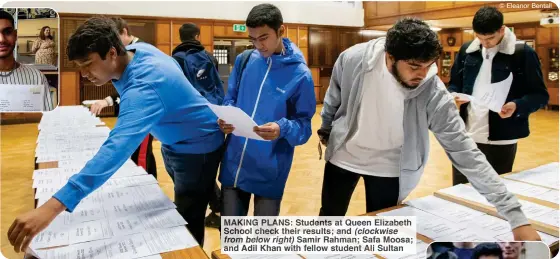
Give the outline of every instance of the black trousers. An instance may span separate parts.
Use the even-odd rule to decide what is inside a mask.
[[[214,185],[213,194],[210,198],[209,204],[210,208],[213,213],[219,213],[221,212],[221,208],[222,198],[220,187],[217,185],[217,181]]]
[[[478,147],[485,156],[490,164],[498,174],[503,174],[511,172],[513,167],[517,149],[517,143],[508,145],[501,145],[483,144],[477,143]],[[452,168],[453,172],[453,185],[468,183],[467,178],[459,171],[453,166]]]
[[[399,193],[399,177],[379,177],[357,174],[341,168],[327,162],[325,167],[321,203],[320,216],[345,216],[354,190],[360,178],[363,177],[364,179],[366,194],[366,208],[367,212],[371,212],[393,206],[397,205]]]

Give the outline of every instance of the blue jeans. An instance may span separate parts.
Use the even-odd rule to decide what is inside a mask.
[[[222,186],[222,216],[247,216],[249,207],[250,199],[252,194],[237,188],[231,187],[226,187]],[[254,216],[278,216],[280,211],[281,199],[272,199],[254,195]]]
[[[187,227],[193,236],[202,247],[204,242],[204,233],[205,229],[204,222],[206,211],[210,198],[213,194],[214,186],[216,180],[217,170],[223,154],[223,148],[221,147],[212,152],[204,154],[184,154],[176,153],[162,147],[162,153],[164,162],[166,169],[174,183],[174,198],[177,210],[187,222]]]

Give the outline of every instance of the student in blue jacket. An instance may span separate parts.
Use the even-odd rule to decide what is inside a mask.
[[[246,21],[250,38],[256,49],[250,55],[244,71],[241,75],[239,87],[237,85],[237,72],[242,65],[242,55],[238,56],[228,82],[228,91],[223,104],[239,107],[250,116],[260,126],[255,128],[255,132],[267,141],[249,139],[229,134],[227,141],[227,147],[220,169],[219,179],[222,184],[223,216],[246,216],[251,195],[254,195],[254,215],[259,216],[278,216],[280,209],[280,205],[284,189],[291,166],[294,152],[294,147],[306,143],[311,135],[311,121],[316,109],[316,102],[312,77],[301,52],[289,39],[283,37],[285,30],[280,10],[272,4],[261,4],[252,9]],[[224,133],[232,133],[233,127],[220,119],[219,124]]]
[[[120,40],[114,23],[108,18],[96,17],[88,20],[76,30],[69,40],[67,51],[69,60],[75,61],[82,75],[96,85],[102,85],[111,80],[121,97],[120,110],[116,125],[98,152],[78,174],[72,176],[67,183],[53,197],[40,207],[17,217],[8,231],[9,240],[16,252],[25,251],[34,236],[47,227],[56,216],[65,210],[72,212],[82,199],[106,182],[130,157],[149,132],[162,142],[162,152],[166,168],[174,182],[175,202],[178,211],[188,223],[187,227],[199,243],[203,246],[204,234],[204,218],[210,195],[213,189],[218,166],[220,161],[224,136],[216,123],[217,118],[207,106],[207,100],[199,94],[187,80],[177,62],[153,46],[143,43],[130,44],[125,48]]]

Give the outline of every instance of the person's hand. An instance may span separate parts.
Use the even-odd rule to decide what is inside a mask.
[[[324,138],[321,138],[320,136],[320,143],[324,145],[325,146],[327,146],[328,142],[328,140]]]
[[[109,103],[105,100],[97,100],[90,108],[90,112],[96,115],[99,115],[102,109],[109,106]]]
[[[235,129],[235,127],[231,124],[227,124],[224,120],[220,119],[218,119],[218,124],[220,128],[223,133],[228,134],[232,133]]]
[[[500,113],[499,114],[500,117],[504,119],[511,117],[514,112],[515,112],[516,108],[516,103],[514,102],[507,102],[502,108]]]
[[[469,100],[464,100],[460,99],[459,95],[454,97],[455,103],[458,109],[460,109],[460,106],[464,104],[469,102]]]
[[[517,241],[541,241],[541,239],[537,232],[529,225],[525,225],[516,228],[512,230],[514,236],[514,240]]]
[[[277,123],[273,122],[270,122],[263,125],[256,127],[254,127],[254,132],[261,137],[266,140],[273,140],[277,139],[280,135],[280,127]]]
[[[14,221],[10,227],[7,234],[11,245],[14,246],[15,252],[24,252],[30,244],[34,237],[51,223],[58,214],[65,210],[65,206],[57,200],[52,198],[43,205],[38,208],[18,216]]]

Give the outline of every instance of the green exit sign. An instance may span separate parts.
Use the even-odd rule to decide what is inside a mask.
[[[242,24],[234,24],[233,27],[233,31],[236,32],[246,32],[247,30],[246,25]]]

